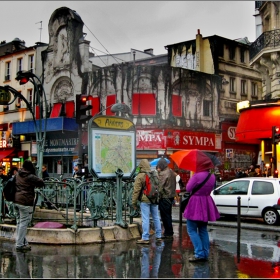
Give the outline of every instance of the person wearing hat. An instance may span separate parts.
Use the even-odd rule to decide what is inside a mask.
[[[142,159],[137,167],[140,169],[135,179],[132,197],[132,205],[135,210],[137,209],[137,204],[140,200],[141,215],[142,225],[142,238],[135,243],[140,244],[150,244],[150,216],[151,214],[154,224],[156,238],[156,241],[161,241],[161,224],[160,219],[158,213],[158,204],[152,202],[143,192],[143,187],[145,186],[146,178],[146,172],[151,172],[150,162],[146,159]]]
[[[162,158],[159,161],[156,167],[159,175],[159,209],[164,229],[164,233],[162,238],[167,239],[172,239],[174,234],[172,222],[172,206],[174,202],[174,199],[176,195],[176,176],[174,172],[169,168],[166,160]]]

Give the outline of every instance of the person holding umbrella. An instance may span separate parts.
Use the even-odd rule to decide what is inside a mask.
[[[194,173],[187,183],[186,190],[188,192],[196,191],[191,197],[185,209],[183,215],[186,220],[187,231],[194,247],[194,256],[188,259],[191,262],[198,262],[207,261],[209,256],[210,244],[207,226],[209,221],[215,221],[221,217],[216,206],[210,194],[215,187],[216,183],[216,179],[214,174],[208,175],[211,169],[220,164],[220,161],[215,156],[197,149],[193,149],[191,150],[182,150],[174,153],[169,157],[177,164],[178,168],[194,171]],[[200,184],[200,187],[196,189]]]
[[[166,160],[162,158],[158,162],[156,168],[159,174],[159,209],[161,217],[162,222],[164,227],[164,234],[162,238],[168,239],[172,239],[174,234],[173,230],[172,219],[172,207],[174,200],[175,195],[176,197],[176,176],[174,172],[169,168]]]
[[[204,185],[197,190],[191,197],[187,205],[183,214],[184,218],[186,218],[187,227],[187,231],[190,237],[192,243],[194,247],[194,256],[188,259],[191,262],[199,262],[208,260],[210,245],[209,237],[207,229],[208,221],[215,221],[221,217],[214,202],[210,194],[213,189],[214,189],[216,180],[214,174],[211,175]],[[186,188],[187,192],[191,193],[194,188],[205,180],[209,173],[209,170],[205,170],[196,173],[191,177],[187,184]]]

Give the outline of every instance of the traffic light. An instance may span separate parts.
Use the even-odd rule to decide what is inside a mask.
[[[278,144],[280,141],[280,126],[273,126],[272,136],[273,140],[273,144]]]
[[[76,95],[76,123],[78,124],[82,124],[89,120],[89,119],[93,117],[91,115],[87,115],[87,111],[92,109],[92,105],[87,105],[87,103],[89,96],[80,94],[81,95]]]
[[[275,170],[273,176],[273,178],[278,178],[278,170]]]
[[[18,71],[17,73],[16,80],[19,81],[20,85],[26,84],[32,76],[33,75],[32,72],[28,71]]]

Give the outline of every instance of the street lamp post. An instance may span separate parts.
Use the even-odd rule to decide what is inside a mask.
[[[35,130],[36,137],[37,151],[37,164],[36,169],[38,177],[42,178],[43,155],[46,136],[46,127],[47,123],[46,119],[47,115],[47,102],[45,92],[41,82],[39,78],[34,74],[30,71],[19,71],[16,78],[20,83],[21,86],[29,81],[34,85],[33,101],[31,105],[22,94],[12,87],[8,85],[4,87],[0,86],[0,92],[7,96],[11,94],[8,93],[12,93],[14,97],[12,101],[8,100],[2,100],[0,95],[0,105],[7,105],[11,104],[18,98],[24,101],[26,105],[32,116],[33,121]],[[39,106],[38,124],[35,115],[36,110],[36,106]]]

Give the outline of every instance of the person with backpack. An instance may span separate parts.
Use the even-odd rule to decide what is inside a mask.
[[[133,191],[132,198],[132,205],[135,210],[137,209],[137,205],[138,199],[140,202],[141,215],[142,225],[142,238],[135,243],[142,244],[149,244],[150,242],[149,237],[150,239],[150,213],[153,219],[154,227],[155,231],[156,241],[161,241],[161,224],[159,216],[158,209],[157,198],[149,199],[146,195],[144,190],[146,187],[147,173],[152,171],[148,159],[142,159],[138,166],[139,172],[135,178]]]
[[[172,207],[174,200],[175,195],[176,197],[176,176],[174,172],[169,168],[166,160],[162,158],[159,161],[156,168],[159,173],[159,209],[161,217],[162,222],[164,227],[164,233],[162,238],[167,239],[173,239],[173,234],[174,234],[173,230],[172,219]]]
[[[35,188],[39,188],[44,186],[44,181],[40,178],[35,175],[35,169],[32,162],[29,160],[25,160],[22,167],[15,176],[16,178],[16,191],[14,201],[14,208],[16,212],[17,219],[16,220],[17,225],[16,230],[16,251],[24,252],[32,250],[31,249],[26,238],[27,228],[32,219],[33,207],[35,196]]]

